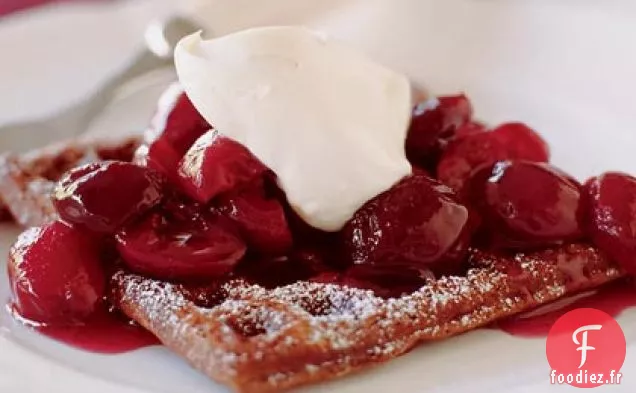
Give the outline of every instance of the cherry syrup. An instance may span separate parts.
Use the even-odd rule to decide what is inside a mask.
[[[119,313],[101,310],[81,324],[72,326],[34,326],[35,330],[44,335],[57,341],[76,348],[99,354],[120,354],[155,345],[161,345],[160,341],[151,333]],[[13,306],[9,306],[9,311],[17,321],[23,321]],[[32,326],[32,322],[24,321],[27,326]]]
[[[579,308],[594,308],[605,312],[613,317],[617,317],[625,310],[636,305],[636,283],[631,280],[622,280],[606,285],[596,290],[586,292],[563,299],[528,312],[499,321],[490,326],[514,336],[527,337],[543,337],[547,336],[551,327],[561,316],[570,311]]]

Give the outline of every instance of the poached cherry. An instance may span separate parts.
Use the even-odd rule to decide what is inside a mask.
[[[88,164],[76,168],[70,171],[60,180],[55,189],[52,196],[53,203],[61,218],[69,223],[81,225],[93,231],[110,234],[114,232],[131,219],[140,215],[158,203],[162,197],[163,179],[160,174],[148,168],[129,163],[116,161],[108,161]]]
[[[116,235],[117,247],[124,262],[132,271],[155,278],[170,280],[199,281],[220,277],[232,270],[246,252],[246,246],[237,234],[233,224],[224,217],[205,212],[202,208],[178,201],[171,201],[160,208],[153,210],[142,219],[126,227]]]
[[[461,126],[457,129],[455,133],[455,137],[460,138],[464,136],[488,131],[485,125],[479,122],[471,121]]]
[[[587,231],[595,244],[615,260],[628,272],[632,275],[636,275],[636,178],[627,174],[615,172],[610,172],[588,180],[585,185],[585,194],[588,211]]]
[[[464,94],[453,96],[444,96],[428,100],[419,104],[414,108],[411,123],[408,131],[405,148],[408,159],[413,164],[425,168],[430,166],[431,160],[435,160],[444,144],[453,137],[456,130],[471,120],[473,110],[472,105]]]
[[[369,201],[359,209],[340,232],[341,240],[346,257],[356,265],[377,266],[383,268],[390,267],[394,269],[407,268],[417,270],[431,270],[438,274],[456,272],[467,250],[471,231],[468,209],[457,201],[456,197],[451,189],[417,170],[413,175],[405,178],[388,190]]]
[[[507,160],[524,160],[540,162],[547,162],[549,158],[549,153],[547,145],[535,131],[521,123],[506,123],[489,132],[462,132],[462,135],[451,141],[444,151],[437,166],[437,178],[454,189],[460,191],[473,172],[481,167],[491,165],[498,161]]]
[[[546,142],[542,139],[538,133],[524,123],[515,122],[505,123],[492,130],[491,135],[501,144],[505,147],[510,159],[523,160],[537,162],[548,162],[550,155],[549,148]]]
[[[163,174],[169,180],[171,184],[176,185],[180,184],[180,179],[177,173],[179,162],[183,155],[176,152],[166,139],[158,139],[148,147],[144,157],[144,151],[140,151],[138,157],[142,164]]]
[[[166,90],[160,98],[156,112],[151,121],[150,129],[146,131],[145,139],[147,143],[151,143],[159,139],[163,139],[174,149],[176,153],[182,156],[198,138],[205,132],[212,128],[193,105],[179,84],[175,83]]]
[[[222,195],[216,203],[216,208],[223,214],[235,222],[241,233],[247,241],[249,246],[259,253],[270,255],[282,255],[292,247],[292,236],[285,215],[283,207],[276,199],[266,197],[264,191],[259,185],[242,189]]]
[[[72,324],[81,322],[99,308],[105,294],[106,278],[100,260],[101,243],[84,230],[72,227],[60,221],[55,221],[41,227],[33,227],[22,233],[10,250],[8,262],[8,273],[15,309],[24,318],[42,324]]]
[[[578,239],[582,236],[584,208],[582,203],[581,186],[577,181],[548,164],[523,161],[503,161],[477,171],[469,182],[469,197],[478,209],[482,219],[482,230],[487,232],[486,236],[493,246],[507,248],[518,248],[543,247]]]
[[[199,113],[188,98],[179,84],[174,84],[166,90],[160,99],[158,107],[145,136],[146,142],[149,146],[147,154],[147,166],[162,172],[172,182],[178,185],[177,168],[179,161],[196,140],[204,133],[212,128]]]
[[[257,178],[267,171],[266,167],[252,155],[250,151],[242,145],[220,134],[215,130],[211,130],[200,137],[188,151],[180,162],[178,172],[184,190],[194,199],[205,204],[219,194],[249,183]]]

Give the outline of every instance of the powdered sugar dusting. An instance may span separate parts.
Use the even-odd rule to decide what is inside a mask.
[[[320,376],[323,369],[334,375],[349,372],[363,364],[390,359],[405,352],[418,342],[437,339],[460,333],[556,299],[566,294],[603,283],[623,275],[599,251],[586,245],[573,244],[558,249],[518,255],[506,258],[473,250],[469,259],[470,268],[465,276],[443,277],[429,283],[413,293],[397,298],[384,299],[376,296],[370,291],[323,283],[301,282],[270,290],[240,281],[230,281],[220,288],[223,295],[218,304],[208,308],[199,307],[187,299],[181,286],[164,283],[129,274],[120,273],[115,276],[115,282],[120,289],[116,301],[126,313],[154,332],[166,343],[211,377],[226,381],[228,375],[249,375],[250,380],[258,380],[271,388],[288,387]],[[261,364],[277,365],[274,372]],[[574,277],[585,277],[584,281],[572,281]],[[193,349],[193,335],[199,348]]]

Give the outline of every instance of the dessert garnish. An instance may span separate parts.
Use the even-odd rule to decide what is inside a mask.
[[[267,27],[247,30],[204,42],[199,33],[184,38],[175,50],[175,62],[179,79],[191,101],[206,120],[220,132],[248,148],[257,158],[277,175],[277,183],[285,193],[291,207],[310,225],[326,231],[338,231],[367,200],[387,190],[410,172],[411,168],[405,156],[404,146],[411,108],[410,86],[406,77],[369,60],[359,53],[310,30],[294,27]]]

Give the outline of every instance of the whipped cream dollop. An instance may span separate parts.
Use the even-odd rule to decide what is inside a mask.
[[[326,231],[338,231],[365,202],[388,189],[412,170],[405,156],[404,145],[411,114],[411,96],[409,82],[406,77],[375,63],[348,47],[302,27],[266,27],[246,30],[211,40],[202,40],[200,33],[185,37],[175,49],[175,61],[179,80],[192,102],[206,120],[225,135],[241,143],[277,175],[279,184],[293,209],[310,225]]]

